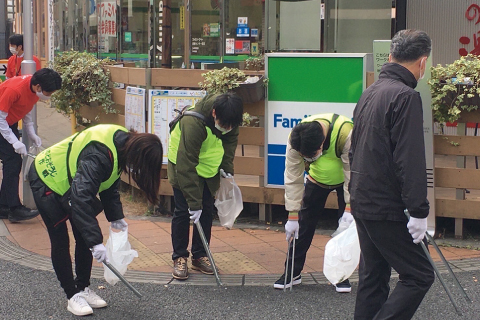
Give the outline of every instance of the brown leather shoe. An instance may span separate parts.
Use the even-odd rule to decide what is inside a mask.
[[[195,270],[199,271],[205,274],[212,275],[214,274],[213,267],[208,257],[202,257],[198,259],[193,259],[192,257],[192,269]]]
[[[180,257],[174,260],[174,270],[172,274],[174,278],[180,280],[184,280],[188,279],[189,276],[188,271],[187,258],[185,257]]]

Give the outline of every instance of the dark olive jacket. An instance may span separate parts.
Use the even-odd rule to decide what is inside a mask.
[[[220,184],[220,175],[218,174],[211,178],[206,179],[201,177],[197,174],[196,167],[199,162],[199,155],[202,144],[207,137],[207,132],[205,124],[214,129],[214,119],[212,115],[213,105],[217,95],[208,95],[196,104],[193,110],[202,114],[207,118],[207,124],[197,117],[191,116],[184,116],[176,125],[180,125],[181,133],[180,144],[179,142],[176,165],[168,161],[168,178],[171,185],[175,188],[181,190],[187,201],[190,210],[198,210],[202,209],[202,203],[203,189],[205,182],[213,196],[218,189]],[[224,154],[220,168],[227,173],[234,174],[234,169],[233,162],[238,141],[239,128],[237,127],[226,134],[221,136],[224,150]]]

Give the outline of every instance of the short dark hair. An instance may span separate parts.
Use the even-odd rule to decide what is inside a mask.
[[[421,57],[425,56],[429,56],[431,52],[431,40],[427,33],[420,30],[408,29],[406,30],[401,30],[395,34],[391,41],[390,49],[390,53],[393,59],[397,62],[401,63],[408,62],[412,62],[417,60]]]
[[[303,122],[296,125],[292,130],[290,137],[290,143],[293,149],[297,151],[304,156],[309,158],[314,157],[316,153],[320,148],[325,139],[325,136],[321,125],[316,120],[311,122]]]
[[[40,85],[42,91],[48,92],[52,92],[61,89],[62,80],[60,75],[52,69],[46,68],[42,68],[34,73],[31,79],[31,85]]]
[[[9,37],[9,44],[17,46],[21,45],[23,49],[23,35],[21,34],[14,34]]]
[[[119,169],[125,172],[131,178],[132,178],[140,189],[145,192],[147,199],[153,204],[158,204],[159,200],[158,196],[161,179],[161,171],[163,159],[163,149],[162,144],[157,135],[148,133],[140,133],[130,132],[129,137],[123,146],[118,149],[118,163]]]
[[[220,125],[224,127],[229,127],[233,128],[238,126],[242,123],[243,119],[243,102],[241,98],[236,94],[232,92],[227,92],[217,96],[213,104],[213,108],[215,111],[216,118],[218,119]]]

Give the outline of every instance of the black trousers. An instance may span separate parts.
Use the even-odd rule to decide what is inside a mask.
[[[329,189],[323,188],[308,180],[307,180],[303,196],[301,209],[299,212],[299,233],[295,246],[294,277],[300,274],[304,266],[307,252],[312,242],[314,236],[317,223],[321,215],[325,209],[325,204],[329,194],[334,190],[336,190],[338,199],[338,214],[340,218],[343,214],[346,206],[344,198],[344,194],[343,185],[333,189]],[[286,263],[286,268],[288,263],[288,268],[290,268],[293,248],[293,241],[289,249],[290,250],[289,259]],[[290,274],[290,269],[287,274]]]
[[[58,221],[54,222],[51,217],[59,217],[63,216],[67,217],[69,213],[62,208],[61,197],[52,191],[38,178],[33,165],[28,173],[34,199],[40,214],[44,222],[48,232],[51,244],[51,257],[54,270],[59,281],[66,294],[68,300],[77,293],[90,285],[90,281],[93,257],[81,234],[75,225],[71,218],[69,218],[75,241],[75,270],[76,278],[74,278],[70,252],[69,237],[66,221],[59,223]]]
[[[190,215],[188,211],[188,204],[181,190],[173,188],[174,194],[175,209],[171,225],[171,234],[173,249],[172,259],[174,260],[180,257],[188,257],[189,253],[187,249],[189,243],[190,219]],[[203,187],[203,195],[202,202],[203,210],[199,221],[203,229],[206,238],[209,244],[210,243],[213,213],[214,199],[206,183]],[[207,255],[196,226],[194,224],[191,251],[194,259],[196,259],[207,256]]]
[[[359,270],[359,280],[354,319],[358,320],[387,319],[404,320],[411,319],[426,294],[434,281],[434,271],[420,245],[414,244],[406,226],[407,222],[366,220],[355,218],[361,249],[361,256]],[[392,267],[399,275],[399,280],[389,297],[389,283]]]
[[[7,206],[11,208],[21,205],[19,194],[19,180],[22,164],[22,159],[21,155],[16,153],[12,145],[0,134],[0,159],[3,165],[3,175],[0,193],[0,206]],[[18,123],[16,123],[10,127],[15,135],[19,138]]]

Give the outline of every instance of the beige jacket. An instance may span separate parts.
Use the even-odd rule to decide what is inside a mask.
[[[305,181],[304,178],[305,165],[304,160],[300,153],[292,148],[289,139],[287,143],[286,154],[286,159],[284,176],[285,186],[285,209],[289,212],[298,212],[300,209],[303,195],[305,187],[304,186]],[[352,126],[344,126],[340,133],[339,143],[337,144],[337,148],[341,150],[341,159],[343,164],[344,178],[344,190],[345,202],[349,205],[350,197],[348,190],[348,186],[350,179],[350,167],[348,155],[351,143]],[[318,121],[322,123],[324,121]],[[326,124],[328,129],[328,124]]]

